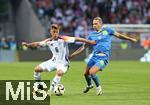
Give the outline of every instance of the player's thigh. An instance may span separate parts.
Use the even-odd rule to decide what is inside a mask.
[[[56,74],[59,76],[63,76],[67,71],[69,66],[65,64],[57,64],[56,70],[57,68]]]
[[[43,63],[39,64],[39,68],[40,66],[42,68],[44,72],[50,72],[54,70],[55,70],[56,66],[56,63],[51,60],[47,60],[49,61],[41,62]]]
[[[94,58],[91,58],[87,64],[87,69],[88,69],[95,65],[95,63],[96,63]]]

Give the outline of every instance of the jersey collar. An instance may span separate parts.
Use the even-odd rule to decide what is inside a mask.
[[[97,32],[99,33],[103,31],[103,27],[101,27]]]

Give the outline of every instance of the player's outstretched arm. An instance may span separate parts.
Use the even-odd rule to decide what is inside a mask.
[[[52,39],[48,38],[42,41],[34,42],[31,43],[23,42],[22,41],[22,45],[23,45],[27,47],[34,48],[39,46],[43,47],[47,45],[46,42],[48,41],[52,41],[50,40]]]
[[[31,42],[33,43],[22,42],[22,45],[28,47],[36,47],[40,46],[39,42]]]
[[[69,58],[70,59],[79,54],[83,51],[84,51],[84,49],[88,47],[88,44],[83,44],[82,46],[70,55]]]
[[[119,38],[120,39],[128,40],[133,42],[137,42],[137,39],[129,37],[125,35],[121,34],[117,32],[115,32],[115,36]]]

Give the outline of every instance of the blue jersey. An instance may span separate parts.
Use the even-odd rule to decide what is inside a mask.
[[[110,56],[111,42],[111,36],[114,35],[115,32],[112,28],[108,27],[103,27],[100,32],[96,31],[94,31],[90,32],[88,39],[89,40],[95,40],[96,42],[96,44],[91,46],[93,47],[93,55],[100,54],[98,53],[102,53],[106,54],[107,58],[111,57]]]

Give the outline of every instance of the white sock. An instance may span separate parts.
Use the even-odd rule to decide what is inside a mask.
[[[99,85],[100,86],[96,87],[96,90],[98,90],[102,91],[102,87]]]
[[[50,87],[50,91],[53,91],[55,86],[60,83],[61,77],[62,76],[57,76],[57,75],[53,78],[52,83]]]
[[[34,79],[37,80],[41,80],[41,73],[35,72],[34,73]]]
[[[34,88],[35,91],[39,90],[38,89],[38,85],[42,83],[40,82],[41,78],[41,73],[35,72],[34,73],[34,79],[36,82]]]

